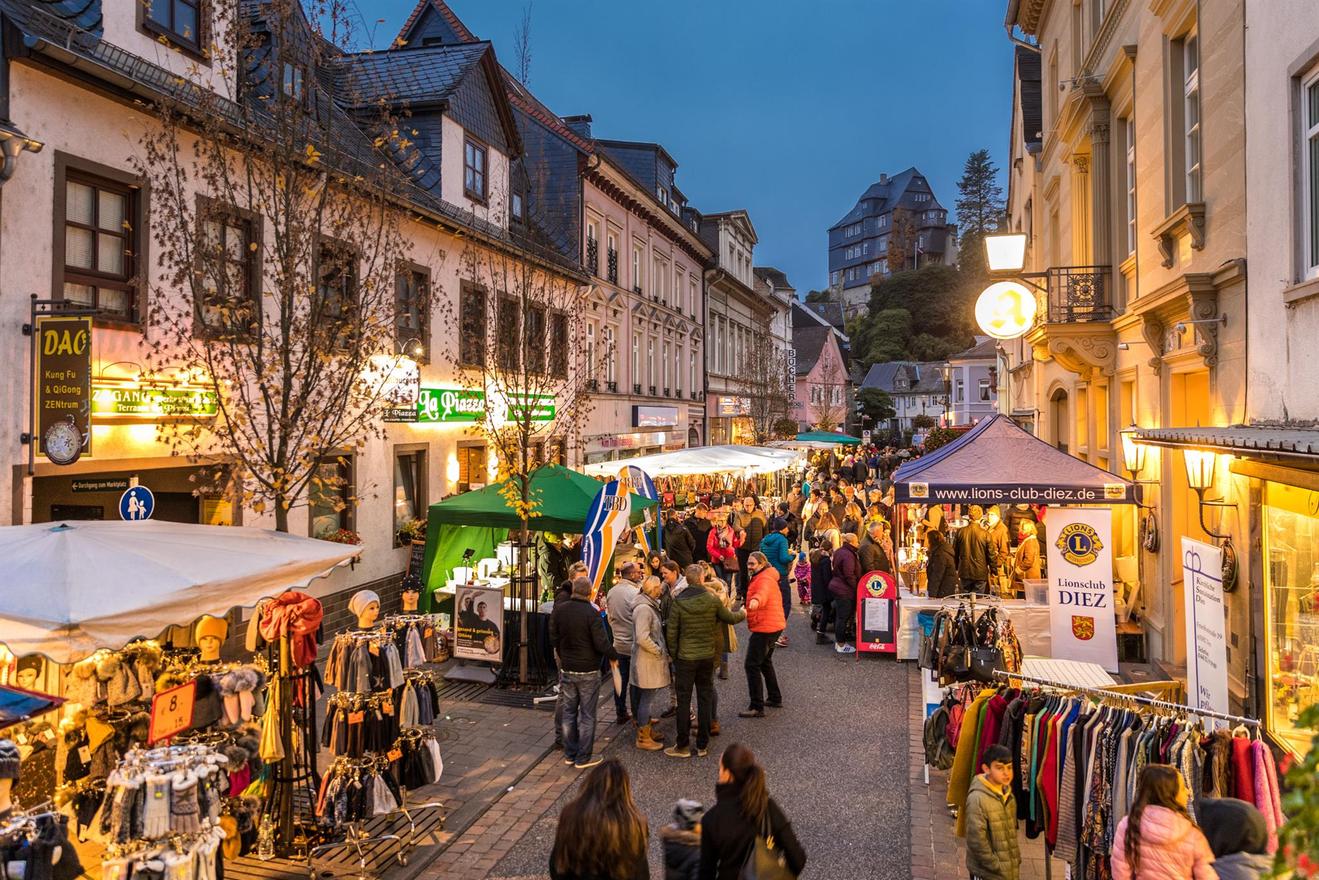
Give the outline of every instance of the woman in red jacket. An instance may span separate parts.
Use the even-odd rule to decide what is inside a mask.
[[[731,592],[736,593],[736,578],[739,572],[739,565],[736,553],[742,543],[739,532],[733,525],[731,515],[724,518],[722,523],[710,528],[707,539],[707,547],[710,563],[728,583]]]
[[[755,551],[749,555],[747,564],[751,579],[748,587],[746,607],[748,627],[751,633],[746,654],[745,666],[748,682],[750,705],[748,709],[739,713],[739,718],[764,718],[764,706],[778,707],[782,705],[782,695],[771,658],[778,640],[786,625],[778,574],[763,552]]]

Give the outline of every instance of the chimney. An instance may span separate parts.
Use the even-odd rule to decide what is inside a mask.
[[[879,180],[880,185],[884,185],[888,183],[888,175],[885,173],[881,173]]]
[[[592,117],[588,114],[568,116],[562,117],[562,120],[568,128],[578,135],[588,140],[592,140]]]

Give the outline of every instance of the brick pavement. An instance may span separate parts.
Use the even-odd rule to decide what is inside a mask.
[[[909,777],[911,816],[911,860],[913,880],[948,880],[967,877],[964,843],[954,835],[955,820],[946,803],[947,773],[929,768],[929,785],[925,780],[923,733],[924,713],[919,668],[911,664],[909,746]],[[1019,843],[1023,860],[1020,880],[1045,880],[1045,853],[1042,839],[1029,840],[1020,832]],[[1053,877],[1065,877],[1063,863],[1053,859]]]

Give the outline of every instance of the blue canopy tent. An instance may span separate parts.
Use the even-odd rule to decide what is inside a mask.
[[[997,415],[985,420],[949,444],[899,467],[893,477],[896,502],[902,503],[928,503],[997,504],[1030,503],[1050,505],[1139,504],[1141,488],[1133,482],[1089,464],[1059,450],[1021,428],[1007,416]]]

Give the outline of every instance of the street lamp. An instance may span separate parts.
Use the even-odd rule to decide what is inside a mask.
[[[984,236],[984,245],[988,268],[991,273],[1014,274],[1020,273],[1024,266],[1027,237],[1024,233],[1005,233]]]
[[[1127,471],[1132,474],[1133,481],[1139,482],[1139,476],[1145,465],[1146,447],[1138,440],[1136,433],[1140,428],[1133,422],[1129,427],[1119,432],[1122,445],[1124,464]]]
[[[1200,523],[1204,532],[1214,538],[1221,540],[1228,539],[1228,535],[1212,531],[1204,521],[1204,507],[1236,508],[1237,504],[1233,502],[1226,502],[1220,499],[1206,500],[1205,495],[1208,489],[1212,487],[1216,474],[1218,455],[1213,450],[1191,449],[1183,449],[1183,456],[1188,486],[1198,495]]]

